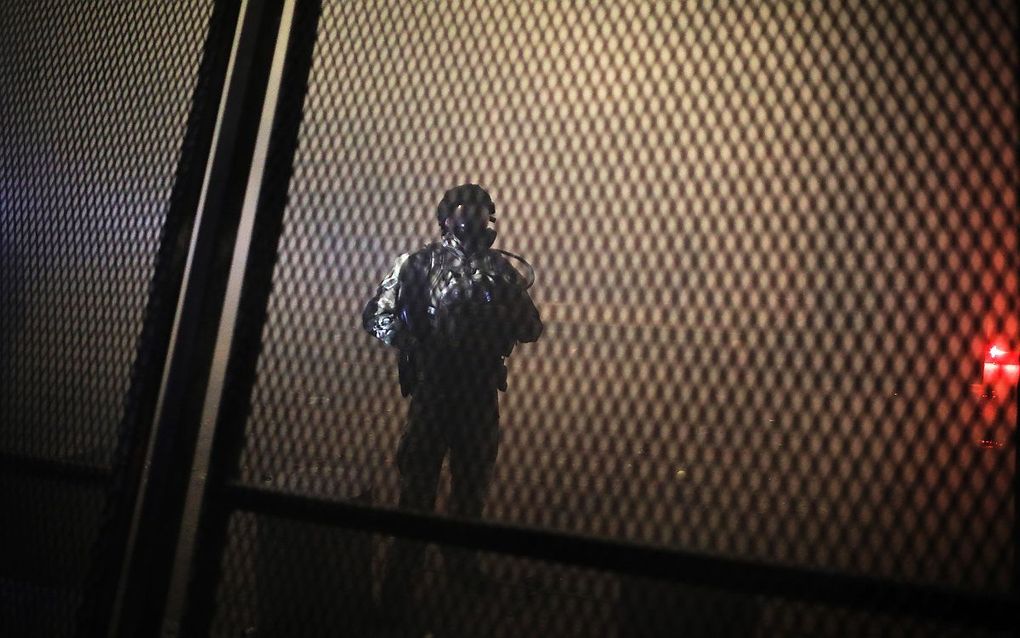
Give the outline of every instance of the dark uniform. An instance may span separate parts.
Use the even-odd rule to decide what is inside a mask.
[[[450,455],[451,485],[450,515],[465,517],[480,517],[500,442],[498,392],[507,388],[505,359],[517,343],[535,341],[543,331],[539,314],[527,291],[527,283],[500,252],[447,231],[441,239],[410,255],[402,255],[363,311],[364,326],[371,334],[399,350],[399,372],[402,395],[411,397],[407,422],[397,450],[397,464],[400,474],[400,507],[429,512],[434,508],[440,470],[446,454]],[[424,544],[401,540],[393,545],[383,589],[384,604],[396,605],[405,603],[423,556]],[[478,574],[473,552],[443,551],[448,574],[455,577]]]

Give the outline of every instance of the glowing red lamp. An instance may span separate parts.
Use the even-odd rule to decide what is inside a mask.
[[[988,349],[983,368],[983,383],[990,385],[994,384],[999,385],[1003,384],[1016,385],[1020,379],[1020,352],[1007,350],[998,344],[994,344]]]

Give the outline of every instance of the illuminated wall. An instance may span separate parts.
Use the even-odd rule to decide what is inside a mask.
[[[360,329],[360,310],[396,256],[435,236],[434,208],[445,189],[462,182],[482,183],[496,199],[500,245],[528,256],[540,274],[534,293],[548,325],[541,342],[520,348],[511,359],[510,391],[502,398],[503,443],[487,514],[495,518],[748,556],[926,580],[1003,587],[1008,579],[1014,452],[977,445],[982,436],[1004,441],[1016,412],[1001,414],[990,435],[971,390],[991,337],[1017,342],[1017,14],[1005,3],[745,3],[563,2],[329,2],[322,16],[243,461],[247,480],[344,497],[357,485],[371,487],[376,502],[393,503],[397,486],[392,457],[403,416],[392,356]]]

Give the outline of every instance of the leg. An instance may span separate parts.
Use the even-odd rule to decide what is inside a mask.
[[[428,512],[434,509],[440,469],[449,445],[442,424],[441,406],[426,398],[414,397],[410,403],[407,424],[399,442],[396,457],[401,489],[399,508]]]
[[[396,460],[400,476],[400,508],[428,512],[434,508],[440,470],[448,445],[439,421],[438,407],[425,398],[413,397],[410,405],[407,423],[398,447]],[[381,599],[384,606],[397,612],[406,608],[413,590],[414,581],[420,570],[425,548],[424,543],[407,539],[396,538],[393,542],[387,559]]]
[[[460,405],[453,406],[458,412],[458,416],[451,425],[449,437],[450,445],[451,491],[450,514],[459,517],[480,518],[484,509],[485,501],[497,456],[500,436],[497,391],[493,389],[481,392],[464,400]],[[474,551],[450,548],[443,553],[448,572],[456,578],[463,576],[470,578],[478,574],[477,556]]]

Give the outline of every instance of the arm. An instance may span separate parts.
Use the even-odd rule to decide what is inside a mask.
[[[539,312],[527,290],[522,289],[518,300],[517,317],[517,328],[516,340],[523,343],[534,342],[541,336],[544,327]]]
[[[510,285],[512,301],[510,305],[511,312],[510,317],[514,340],[521,343],[536,342],[543,332],[543,324],[538,310],[528,291],[529,284],[509,262],[501,257],[500,262],[503,269],[504,276]]]
[[[421,330],[424,325],[421,316],[420,284],[422,277],[422,252],[411,255],[402,254],[363,311],[363,325],[368,332],[385,343],[398,349],[398,371],[401,394],[406,397],[413,393],[417,384],[417,371],[415,355],[419,341],[415,334],[415,330]]]
[[[400,292],[401,274],[408,259],[408,254],[402,254],[396,261],[394,266],[378,287],[375,294],[366,305],[362,314],[363,327],[376,338],[391,346],[400,347],[405,327],[398,310],[398,297]]]

